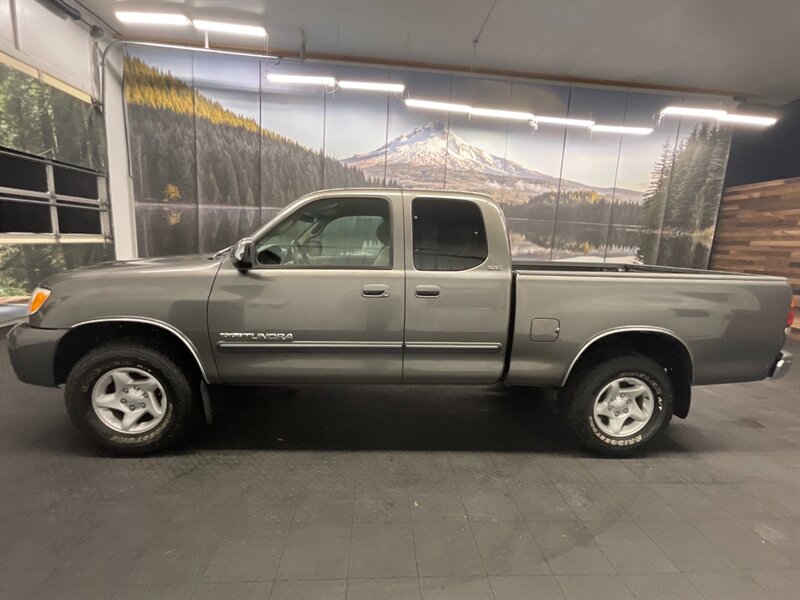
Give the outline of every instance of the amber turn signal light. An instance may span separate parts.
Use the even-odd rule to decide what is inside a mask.
[[[50,296],[51,292],[49,289],[43,288],[36,288],[33,293],[28,307],[27,314],[31,315],[37,312],[44,304]]]

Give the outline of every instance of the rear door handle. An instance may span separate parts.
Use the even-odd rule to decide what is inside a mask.
[[[390,289],[388,285],[382,284],[367,284],[362,287],[361,296],[367,298],[384,298],[390,296]]]
[[[420,285],[415,288],[415,295],[420,298],[435,298],[440,296],[441,290],[439,286],[433,285]]]

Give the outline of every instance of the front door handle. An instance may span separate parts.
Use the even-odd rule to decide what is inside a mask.
[[[439,286],[433,285],[420,285],[415,288],[415,295],[420,298],[435,298],[440,296],[441,290]]]
[[[367,284],[362,287],[361,295],[365,298],[382,298],[389,297],[390,293],[390,289],[388,285],[380,284]]]

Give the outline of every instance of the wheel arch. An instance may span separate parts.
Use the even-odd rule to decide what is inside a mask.
[[[674,415],[684,419],[688,414],[691,401],[691,387],[694,377],[694,364],[691,352],[686,343],[675,333],[667,329],[644,326],[641,327],[625,327],[608,330],[597,334],[583,345],[573,359],[562,380],[562,386],[566,384],[571,376],[600,354],[613,354],[623,351],[635,352],[653,359],[665,368],[673,384],[674,398]]]
[[[71,369],[84,354],[93,347],[118,338],[136,335],[146,335],[149,339],[158,340],[169,345],[172,350],[184,359],[186,363],[196,367],[204,383],[209,383],[208,376],[195,346],[181,331],[166,323],[153,319],[133,317],[109,317],[81,322],[71,327],[68,333],[60,340],[54,356],[54,375],[56,385],[65,382]]]

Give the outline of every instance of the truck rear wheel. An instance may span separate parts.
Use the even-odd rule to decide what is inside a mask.
[[[613,456],[628,456],[641,451],[669,424],[673,411],[673,392],[671,382],[663,367],[653,360],[637,353],[605,358],[573,375],[564,390],[568,403],[566,414],[570,429],[582,446],[595,453]]]
[[[96,444],[117,454],[140,455],[158,451],[178,442],[190,427],[194,405],[194,391],[186,371],[165,353],[141,340],[130,338],[110,342],[90,351],[80,359],[72,369],[66,382],[65,397],[67,410],[72,422]]]

